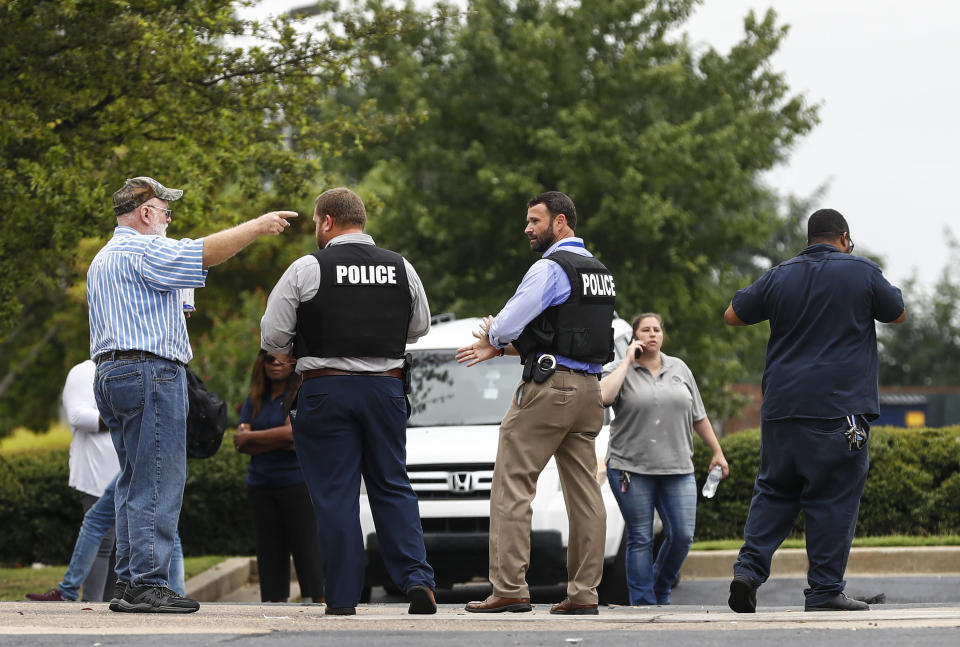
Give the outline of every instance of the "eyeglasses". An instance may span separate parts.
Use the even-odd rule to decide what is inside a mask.
[[[848,249],[848,253],[852,254],[855,247],[854,243],[850,237],[849,233],[847,231],[847,236],[849,248]]]
[[[264,361],[267,364],[272,364],[283,365],[288,363],[288,360],[284,358],[279,358],[268,354],[265,356]]]
[[[172,220],[172,215],[173,211],[168,208],[164,208],[153,205],[144,205],[149,208],[158,210],[162,212],[166,218]]]

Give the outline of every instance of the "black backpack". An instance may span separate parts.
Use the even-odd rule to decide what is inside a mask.
[[[207,388],[202,380],[188,368],[185,368],[187,384],[189,406],[187,420],[186,449],[188,458],[207,458],[213,456],[219,449],[227,424],[226,405],[218,396]]]

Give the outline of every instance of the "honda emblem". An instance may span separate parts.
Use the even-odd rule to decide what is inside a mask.
[[[448,487],[451,492],[462,493],[472,492],[473,488],[473,475],[467,472],[448,473]]]

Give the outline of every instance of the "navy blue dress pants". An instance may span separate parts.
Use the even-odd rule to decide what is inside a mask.
[[[293,425],[295,447],[316,513],[320,551],[326,569],[325,592],[327,605],[331,607],[350,607],[358,605],[364,583],[365,553],[359,515],[359,493],[362,474],[372,512],[384,563],[395,584],[404,591],[415,585],[425,585],[435,590],[434,571],[427,562],[417,499],[406,472],[406,435],[407,407],[401,380],[393,377],[344,375],[318,377],[304,381],[299,393],[297,412]]]
[[[848,426],[844,418],[825,420],[797,418],[763,422],[760,466],[744,532],[745,541],[734,567],[734,574],[744,576],[758,586],[768,579],[773,554],[790,532],[799,513],[804,512],[806,528],[806,547],[809,565],[808,585],[804,592],[807,605],[818,605],[842,592],[845,585],[844,574],[857,521],[860,498],[865,484],[869,463],[867,442],[860,450],[850,448],[845,435]],[[869,426],[860,418],[863,429]]]

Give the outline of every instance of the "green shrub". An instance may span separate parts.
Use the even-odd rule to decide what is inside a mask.
[[[914,430],[879,428],[871,430],[871,467],[861,505],[857,532],[858,536],[960,534],[960,427]],[[0,456],[0,563],[68,563],[82,518],[80,496],[68,486],[68,451],[44,450]],[[210,459],[190,461],[180,525],[186,555],[217,554],[253,554],[255,548],[245,482],[248,457],[235,453],[228,433],[219,452]],[[759,464],[760,431],[747,431],[720,440],[732,471],[713,499],[698,498],[697,541],[741,537]],[[697,437],[694,461],[699,487],[703,483],[710,457],[709,451]],[[792,534],[802,535],[802,514]]]
[[[857,536],[954,534],[960,532],[960,446],[960,426],[931,429],[873,428],[870,439],[870,469],[861,503],[857,531]],[[722,482],[714,499],[698,498],[696,540],[724,539],[741,536],[759,465],[760,431],[753,430],[721,439],[721,444],[731,468],[731,476]],[[698,485],[702,485],[711,456],[709,451],[697,436],[694,461]],[[791,535],[800,536],[803,531],[803,517],[801,514]]]
[[[34,562],[65,564],[69,561],[82,519],[80,495],[68,485],[68,450],[23,452],[0,458],[0,564],[28,564]],[[227,434],[218,453],[209,459],[190,460],[180,523],[180,531],[185,555],[221,554],[253,555],[255,546],[245,484],[246,468],[249,458],[233,451],[231,434]]]

